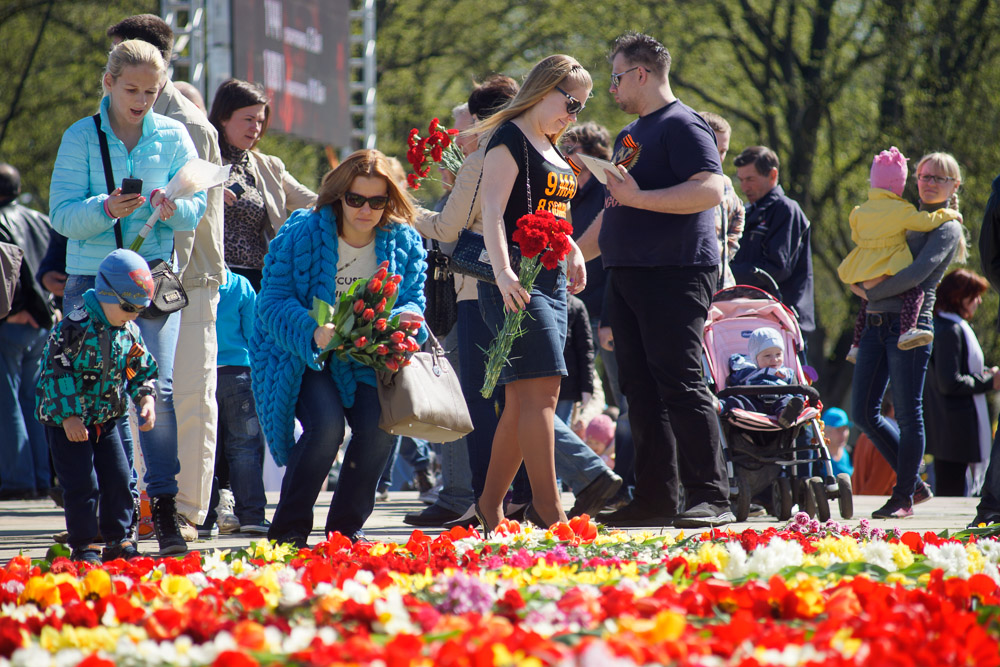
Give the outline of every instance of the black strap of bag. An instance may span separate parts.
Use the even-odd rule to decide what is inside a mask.
[[[108,144],[107,137],[101,126],[101,117],[99,112],[92,117],[96,125],[108,193],[110,195],[115,189],[115,182]],[[116,240],[117,248],[123,248],[123,237],[120,220],[119,218],[115,218],[115,223],[114,228]]]
[[[145,319],[155,319],[181,309],[190,303],[178,276],[174,273],[169,263],[161,259],[156,259],[148,264],[154,285],[154,292],[150,305],[141,311],[140,316]],[[102,130],[100,113],[93,116],[97,130],[106,182],[109,195],[115,190],[115,182],[106,133]],[[116,217],[114,227],[117,249],[123,249],[123,236],[120,219]]]
[[[485,249],[485,243],[483,235],[470,230],[474,206],[482,178],[481,170],[473,196],[465,229],[460,232],[457,244],[452,253],[450,264],[453,272],[471,276],[482,282],[495,284],[496,280]],[[530,184],[530,166],[527,142],[522,131],[522,143],[524,151],[528,214],[534,214]],[[512,269],[518,274],[522,255],[517,247],[508,245],[508,251]]]

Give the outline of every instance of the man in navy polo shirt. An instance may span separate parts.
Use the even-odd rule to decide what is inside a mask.
[[[668,81],[670,54],[651,36],[629,32],[616,39],[611,52],[611,92],[622,111],[639,116],[617,136],[613,160],[619,167],[621,181],[609,176],[603,218],[599,223],[598,242],[610,285],[607,319],[611,324],[621,387],[628,401],[636,458],[636,484],[633,502],[600,518],[608,525],[625,526],[674,524],[679,527],[708,527],[735,521],[729,509],[728,485],[714,405],[702,375],[701,346],[703,327],[720,264],[713,209],[721,203],[724,185],[715,136],[708,124],[673,95]],[[686,512],[679,505],[680,482],[685,486],[688,504]]]

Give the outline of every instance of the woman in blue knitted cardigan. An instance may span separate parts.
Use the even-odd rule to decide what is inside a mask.
[[[380,410],[373,369],[331,356],[322,364],[316,360],[334,335],[333,324],[318,327],[309,314],[315,296],[332,304],[356,279],[372,277],[381,261],[389,261],[389,271],[403,276],[394,312],[404,321],[423,322],[426,256],[420,236],[411,225],[415,209],[390,176],[388,159],[376,149],[357,151],[323,178],[315,208],[295,211],[271,242],[263,270],[262,288],[257,300],[257,318],[251,344],[252,383],[261,425],[277,464],[287,465],[278,506],[267,537],[304,548],[313,525],[313,507],[343,440],[345,417],[353,432],[324,528],[327,535],[335,530],[355,541],[363,538],[362,527],[373,509],[377,483],[390,453],[394,437],[378,428]],[[296,443],[293,438],[294,418],[300,421],[304,432]],[[426,338],[426,330],[420,329],[418,342]]]

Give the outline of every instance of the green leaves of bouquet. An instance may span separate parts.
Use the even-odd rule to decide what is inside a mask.
[[[339,298],[335,307],[315,296],[310,314],[319,327],[332,322],[336,330],[331,340],[320,356],[320,362],[332,353],[345,362],[352,360],[376,370],[396,371],[409,363],[409,357],[421,348],[412,335],[421,326],[416,323],[402,323],[399,315],[390,315],[398,297],[398,286],[402,279],[400,275],[388,274],[388,261],[383,261],[371,279],[359,279]]]

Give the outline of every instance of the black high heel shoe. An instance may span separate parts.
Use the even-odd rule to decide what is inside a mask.
[[[494,532],[495,528],[490,528],[487,520],[479,505],[479,501],[477,498],[474,504],[474,508],[475,516],[481,525],[485,537],[487,537]]]
[[[529,503],[524,510],[524,516],[526,520],[538,527],[547,530],[550,524],[547,524],[534,507],[532,503]]]

